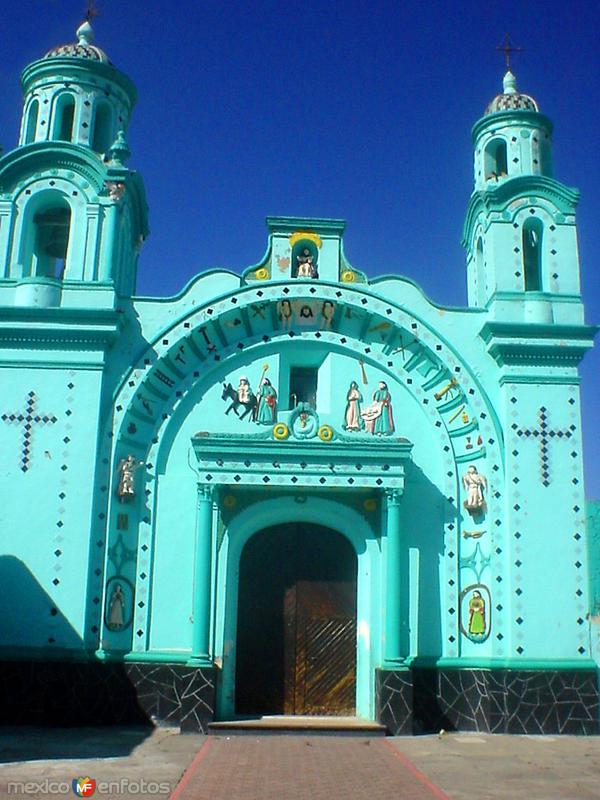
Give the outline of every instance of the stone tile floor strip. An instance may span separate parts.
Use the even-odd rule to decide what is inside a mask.
[[[447,795],[385,739],[326,736],[246,736],[211,737],[204,744],[171,796],[171,800],[339,800],[389,800],[392,796],[396,800],[449,800]]]

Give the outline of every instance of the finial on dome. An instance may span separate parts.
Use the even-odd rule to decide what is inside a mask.
[[[503,90],[504,94],[517,94],[516,78],[514,74],[509,69],[504,76],[503,81]]]
[[[94,32],[92,26],[87,18],[79,27],[76,32],[78,39],[80,45],[89,45],[92,43],[94,36]]]

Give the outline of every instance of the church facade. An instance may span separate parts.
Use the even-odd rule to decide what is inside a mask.
[[[522,733],[599,733],[597,668],[591,648],[578,363],[592,344],[595,328],[585,325],[580,291],[575,212],[579,194],[552,176],[551,122],[507,72],[502,90],[473,128],[475,182],[462,235],[467,254],[468,307],[435,306],[411,280],[395,275],[372,279],[353,267],[343,252],[343,220],[269,216],[266,255],[242,273],[205,271],[173,299],[135,297],[138,257],[148,229],[143,181],[128,166],[127,128],[135,101],[135,87],[92,42],[91,26],[82,24],[77,43],[56,48],[22,72],[24,103],[19,145],[0,159],[1,501],[3,706],[7,721],[89,723],[149,719],[204,731],[208,722],[272,714],[350,716],[382,721],[394,735],[443,728]]]

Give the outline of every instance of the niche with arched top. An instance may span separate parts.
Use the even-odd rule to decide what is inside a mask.
[[[52,132],[52,140],[72,141],[75,110],[75,99],[73,95],[68,93],[63,93],[58,98],[55,105]]]
[[[24,276],[55,278],[62,279],[66,270],[71,226],[71,209],[65,198],[57,192],[50,192],[25,210],[25,222],[22,233],[22,259]]]
[[[507,146],[505,140],[500,138],[494,138],[486,145],[484,155],[484,172],[486,180],[491,180],[506,176],[508,172],[507,159]]]
[[[522,233],[523,271],[524,277],[525,291],[542,291],[542,270],[543,224],[540,219],[530,218],[524,222]]]
[[[28,110],[25,128],[24,143],[27,144],[35,141],[37,126],[39,111],[39,101],[35,98],[30,104]]]
[[[292,250],[292,276],[302,278],[318,278],[318,249],[314,242],[306,238],[295,243]]]
[[[112,130],[112,110],[109,104],[105,101],[100,100],[96,106],[91,143],[92,149],[97,153],[106,153],[109,149],[113,141]]]

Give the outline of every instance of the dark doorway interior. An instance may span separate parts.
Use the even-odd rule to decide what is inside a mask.
[[[283,714],[330,715],[350,715],[355,713],[356,668],[356,554],[347,539],[335,531],[318,525],[296,523],[264,529],[249,540],[242,552],[239,583],[236,672],[236,713],[242,715]]]

